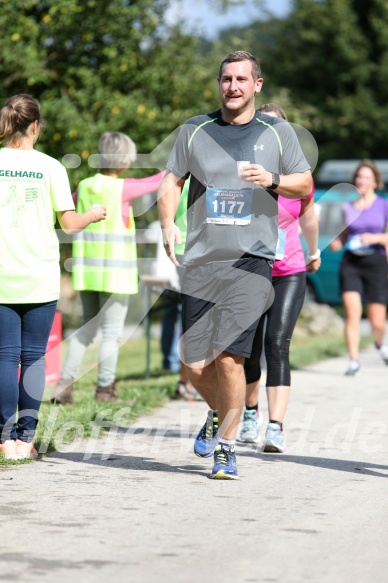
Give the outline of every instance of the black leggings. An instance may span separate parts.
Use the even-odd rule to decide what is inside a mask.
[[[264,322],[267,322],[265,337],[265,351],[267,366],[267,386],[290,386],[291,382],[289,359],[289,347],[295,325],[303,304],[306,284],[306,276],[304,271],[290,275],[274,277],[272,281],[275,293],[274,301],[270,308],[260,319],[253,344],[251,357],[245,359],[245,370],[246,380],[248,384],[259,380],[261,375],[260,359],[262,351]]]

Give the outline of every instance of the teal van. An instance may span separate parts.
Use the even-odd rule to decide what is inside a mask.
[[[330,160],[323,164],[315,179],[319,186],[315,191],[314,199],[319,219],[319,241],[318,246],[321,251],[321,267],[315,274],[307,274],[306,301],[312,301],[334,305],[341,305],[342,301],[339,288],[339,270],[343,251],[333,252],[329,249],[330,242],[340,234],[342,226],[342,214],[341,209],[342,203],[353,201],[358,197],[357,192],[351,184],[352,175],[360,160]],[[374,160],[383,173],[385,185],[388,186],[388,160]],[[378,194],[388,199],[388,190]],[[302,236],[302,246],[306,249],[305,243]]]
[[[319,217],[319,239],[318,246],[321,251],[321,267],[316,273],[312,274],[306,273],[307,282],[306,289],[305,301],[311,301],[333,305],[340,305],[342,301],[339,289],[339,268],[343,251],[333,252],[329,249],[329,243],[341,233],[342,217],[341,206],[343,202],[355,200],[358,194],[350,192],[346,196],[342,191],[317,189],[314,197],[317,213]],[[306,246],[302,238],[303,246],[306,250]]]

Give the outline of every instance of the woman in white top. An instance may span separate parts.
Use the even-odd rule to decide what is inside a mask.
[[[105,218],[106,212],[104,207],[91,208],[82,215],[75,212],[66,170],[58,161],[34,149],[41,127],[40,103],[34,98],[24,93],[9,98],[0,111],[0,223],[0,397],[0,451],[6,458],[17,459],[38,455],[32,444],[45,383],[44,357],[60,290],[59,243],[55,230],[56,218],[67,233],[73,233]]]

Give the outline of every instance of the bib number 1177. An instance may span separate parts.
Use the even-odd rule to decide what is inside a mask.
[[[212,201],[214,213],[219,214],[219,213],[226,214],[231,214],[235,215],[236,214],[241,215],[245,204],[244,202],[240,202],[229,200],[216,200]]]
[[[221,225],[235,225],[244,226],[249,225],[251,221],[252,205],[252,193],[251,189],[225,189],[206,187],[206,222]]]

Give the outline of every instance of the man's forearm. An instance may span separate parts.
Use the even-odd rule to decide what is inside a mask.
[[[167,173],[163,179],[159,188],[158,195],[158,210],[162,229],[168,228],[172,224],[174,223],[175,216],[178,208],[181,191],[181,187],[177,181],[177,178],[171,173]]]
[[[275,192],[286,198],[302,199],[308,197],[312,190],[312,179],[310,170],[305,172],[300,172],[287,175],[280,175]],[[274,174],[266,169],[261,165],[257,164],[249,164],[242,169],[240,176],[244,181],[251,183],[266,189],[270,189],[274,181]]]
[[[277,189],[276,188],[276,193],[286,198],[297,199],[303,198],[307,198],[310,194],[313,187],[312,182],[312,178],[310,173],[295,173],[290,175],[281,175],[279,185]]]

